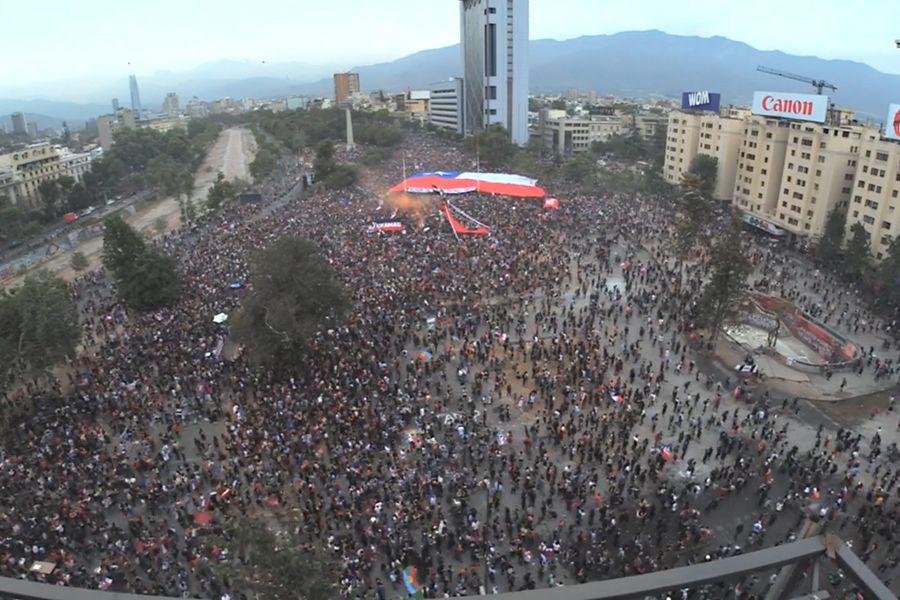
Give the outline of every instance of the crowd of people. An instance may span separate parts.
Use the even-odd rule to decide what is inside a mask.
[[[351,190],[299,192],[307,162],[287,155],[260,189],[263,202],[232,205],[159,243],[179,261],[184,296],[173,306],[147,315],[130,312],[117,302],[114,288],[102,270],[83,278],[73,287],[83,318],[83,349],[60,380],[28,382],[8,394],[1,469],[0,575],[89,588],[220,599],[249,597],[238,581],[222,577],[216,566],[232,559],[226,524],[252,518],[289,530],[333,559],[336,592],[345,597],[385,600],[409,595],[401,572],[415,565],[424,597],[442,597],[548,587],[637,574],[729,556],[795,539],[810,519],[837,531],[895,590],[899,559],[898,468],[883,455],[896,426],[871,436],[806,425],[795,418],[795,405],[760,391],[736,395],[737,377],[716,367],[689,341],[692,317],[708,267],[678,265],[668,251],[673,209],[644,197],[589,191],[564,180],[545,182],[562,206],[546,211],[541,202],[471,195],[454,202],[492,227],[490,235],[455,238],[432,196],[386,198],[385,191],[408,171],[474,169],[473,157],[447,141],[417,133]],[[292,373],[259,369],[247,363],[214,315],[234,313],[253,284],[249,263],[254,251],[287,234],[313,239],[353,298],[346,322],[318,334]],[[811,310],[814,294],[822,295],[823,318],[836,324],[887,329],[820,274],[795,271],[778,290]],[[686,598],[760,598],[770,579],[755,576],[684,592]],[[746,235],[743,241],[761,271],[784,253]],[[406,232],[371,233],[368,226],[391,216],[404,221]],[[852,585],[833,572],[833,590],[848,592]],[[51,574],[34,573],[35,561],[54,563]]]

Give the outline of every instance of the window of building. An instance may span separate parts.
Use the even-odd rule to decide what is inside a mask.
[[[782,207],[787,207],[787,201],[782,201]]]
[[[874,217],[866,215],[864,215],[863,218],[863,222],[870,225],[874,224]]]
[[[891,228],[891,224],[887,221],[882,221],[882,223],[881,225],[882,229],[889,229]]]
[[[891,236],[889,235],[883,235],[881,238],[880,243],[883,245],[890,245],[891,241]]]
[[[888,153],[879,151],[880,152],[876,152],[876,160],[884,162],[888,160],[889,156]],[[867,150],[867,157],[869,153]]]
[[[864,173],[868,173],[868,167],[869,166],[865,165],[862,168],[862,172]]]
[[[856,195],[853,200],[854,203],[861,203],[862,199],[863,198],[859,195]]]
[[[854,218],[858,218],[859,214],[859,212],[858,210],[853,212],[853,216]]]
[[[851,187],[845,187],[841,189],[841,193],[847,195],[849,195],[851,192]]]
[[[868,158],[872,157],[871,156],[871,151],[869,150],[868,149],[865,153],[865,157]]]

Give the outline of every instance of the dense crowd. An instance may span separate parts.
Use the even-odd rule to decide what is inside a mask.
[[[455,238],[430,195],[385,201],[384,190],[415,170],[473,170],[472,156],[433,137],[410,136],[401,150],[349,191],[298,193],[305,162],[286,156],[261,190],[263,203],[235,205],[163,240],[161,248],[179,259],[184,295],[175,306],[148,315],[127,312],[102,271],[81,279],[73,289],[83,314],[84,348],[61,381],[28,383],[5,398],[9,410],[0,466],[0,574],[67,585],[175,596],[240,599],[247,590],[217,575],[214,565],[230,559],[222,530],[235,517],[257,516],[277,527],[294,527],[305,542],[328,549],[336,564],[333,576],[342,597],[383,599],[407,596],[400,572],[415,564],[426,598],[529,589],[636,574],[724,557],[794,539],[811,517],[853,542],[855,551],[893,585],[900,560],[896,466],[882,455],[897,426],[873,436],[806,426],[794,418],[797,404],[773,399],[761,389],[737,394],[738,378],[713,367],[690,341],[692,317],[707,270],[702,263],[678,265],[668,252],[672,209],[640,197],[583,191],[566,181],[546,182],[563,206],[548,212],[540,202],[479,196],[459,198],[455,203],[491,226],[491,235]],[[286,234],[314,239],[353,297],[347,322],[318,334],[293,374],[253,369],[212,316],[236,311],[253,284],[248,264],[253,251]],[[836,326],[885,330],[846,290],[748,235],[744,242],[759,271],[786,269],[777,291]],[[689,598],[759,598],[769,579],[755,576],[686,593]],[[369,223],[391,217],[398,208],[406,233],[368,233]],[[35,560],[57,563],[50,576],[29,572]],[[723,214],[708,234],[728,224]],[[834,573],[836,589],[850,590]]]

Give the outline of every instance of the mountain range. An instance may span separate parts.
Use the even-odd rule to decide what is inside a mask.
[[[679,36],[654,30],[581,37],[562,41],[543,39],[529,42],[530,86],[532,93],[555,93],[569,89],[594,90],[601,94],[635,98],[679,97],[682,91],[703,89],[722,93],[722,103],[749,104],[754,90],[777,90],[795,92],[813,92],[811,85],[755,71],[758,64],[831,82],[840,89],[829,94],[836,105],[855,108],[863,119],[883,120],[888,104],[900,100],[900,75],[886,74],[860,62],[792,55],[777,51],[758,50],[747,44],[722,37]],[[334,65],[314,65],[299,62],[255,63],[248,61],[217,61],[181,73],[160,73],[139,79],[144,106],[158,106],[167,91],[176,91],[184,103],[193,96],[206,100],[224,97],[273,97],[297,94],[332,95],[333,87],[331,73],[344,69]],[[422,88],[431,83],[461,74],[459,45],[421,51],[391,62],[349,68],[359,73],[363,91],[383,90],[387,92]],[[0,99],[0,115],[18,110],[77,122],[109,111],[108,98],[119,97],[121,105],[128,106],[127,81],[97,81],[87,103],[78,104],[59,100]],[[10,97],[8,87],[0,86],[0,97]]]

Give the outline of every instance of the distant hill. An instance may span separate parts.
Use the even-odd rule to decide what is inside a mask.
[[[832,82],[840,88],[829,95],[836,104],[855,108],[862,116],[882,120],[889,103],[900,101],[900,75],[884,74],[863,63],[758,50],[746,44],[721,37],[678,36],[652,30],[583,37],[563,41],[534,39],[530,43],[531,91],[553,93],[569,89],[594,90],[601,94],[640,98],[679,97],[682,91],[701,89],[721,92],[724,103],[743,104],[750,102],[753,90],[813,91],[807,84],[756,72],[757,64]],[[205,101],[227,96],[261,98],[296,94],[331,95],[334,87],[330,74],[345,67],[294,62],[268,63],[222,60],[182,72],[164,72],[138,78],[144,107],[158,107],[167,91],[176,91],[184,104],[194,95]],[[363,90],[400,91],[417,88],[461,74],[459,45],[421,51],[394,61],[350,68],[360,73]],[[109,104],[79,104],[41,100],[0,100],[0,114],[17,111],[47,115],[58,119],[81,120],[109,112]],[[113,83],[98,80],[90,98],[118,97],[124,107],[128,102],[127,79]]]
[[[814,91],[806,84],[757,72],[755,67],[762,65],[832,82],[840,88],[829,95],[836,104],[855,108],[866,116],[883,119],[889,103],[900,101],[900,75],[886,74],[860,62],[791,55],[778,51],[763,51],[723,37],[678,36],[651,30],[583,37],[562,41],[544,39],[530,41],[530,88],[533,93],[561,92],[571,88],[596,91],[601,94],[629,97],[679,97],[682,91],[702,89],[721,92],[724,103],[743,104],[751,102],[753,90]],[[356,67],[364,90],[396,91],[420,87],[461,73],[459,45],[421,52],[387,63]],[[331,93],[331,79],[324,79],[302,87],[308,93]]]

